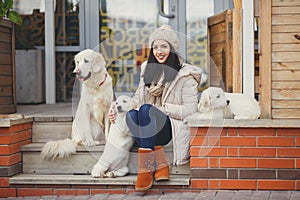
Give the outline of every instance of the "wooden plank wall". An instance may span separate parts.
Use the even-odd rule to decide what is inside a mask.
[[[272,118],[300,118],[300,40],[295,37],[296,33],[300,35],[300,0],[272,0],[272,75]]]
[[[15,53],[14,48],[14,40],[13,23],[6,21],[0,20],[0,113],[3,114],[13,113],[16,112],[15,95],[15,75],[14,77],[15,72],[14,54]]]

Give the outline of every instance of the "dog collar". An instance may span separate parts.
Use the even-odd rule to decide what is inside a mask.
[[[105,75],[104,80],[99,83],[99,86],[103,85],[106,80],[106,79],[108,75],[106,72]]]

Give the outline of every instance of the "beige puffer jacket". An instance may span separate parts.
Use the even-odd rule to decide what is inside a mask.
[[[198,85],[200,82],[202,71],[199,67],[197,67],[187,64],[183,64],[183,65],[179,72],[174,81],[172,81],[167,89],[165,89],[162,95],[162,103],[163,107],[161,110],[167,114],[170,118],[172,129],[173,153],[173,165],[183,165],[189,161],[189,156],[190,151],[189,147],[190,141],[190,130],[188,126],[183,121],[187,116],[191,115],[197,111],[198,97]],[[144,62],[141,67],[141,71],[140,82],[137,90],[131,102],[132,108],[138,108],[142,105],[146,103],[149,95],[150,95],[145,86],[143,78],[146,65],[146,62]]]

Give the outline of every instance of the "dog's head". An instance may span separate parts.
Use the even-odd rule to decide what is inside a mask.
[[[87,50],[84,50],[75,55],[74,60],[75,64],[75,68],[73,72],[74,73],[75,73],[79,81],[83,82],[88,80],[94,73],[98,73],[99,72],[103,69],[105,69],[105,65],[106,65],[105,61],[103,57],[100,53],[90,49],[85,49]]]
[[[210,87],[203,91],[198,105],[198,111],[202,113],[216,109],[224,108],[227,104],[227,100],[225,97],[224,91],[220,88],[214,87]]]
[[[131,97],[124,95],[119,96],[116,100],[117,101],[112,102],[111,107],[111,108],[115,113],[119,114],[123,113],[124,114],[130,110],[130,103]]]

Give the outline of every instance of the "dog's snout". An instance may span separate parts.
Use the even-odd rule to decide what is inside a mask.
[[[226,100],[227,105],[231,104],[230,103],[230,100]]]
[[[122,111],[122,106],[117,106],[117,110],[120,111]]]

